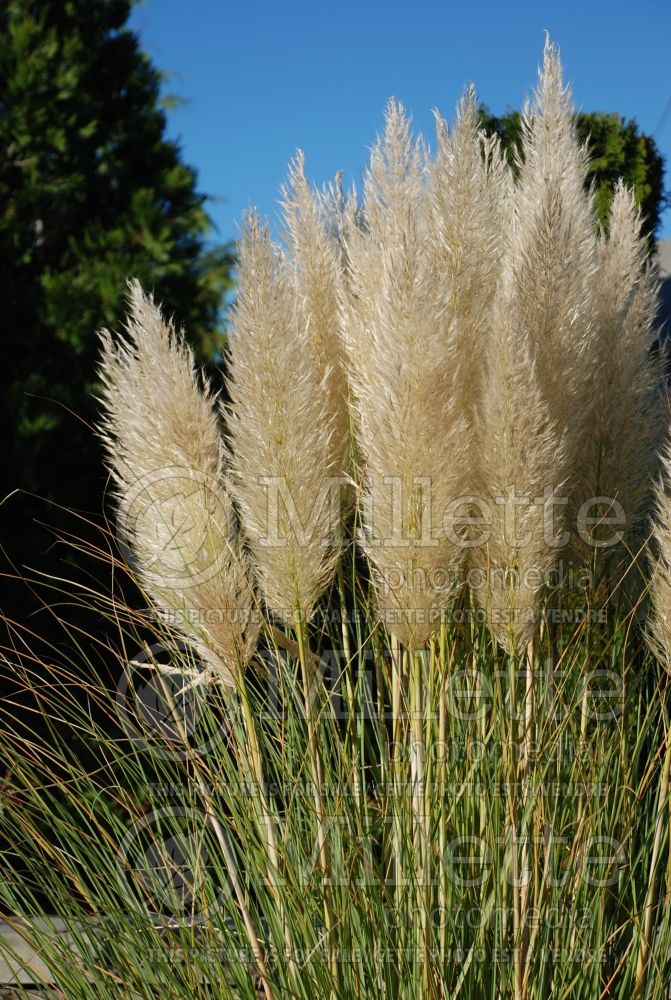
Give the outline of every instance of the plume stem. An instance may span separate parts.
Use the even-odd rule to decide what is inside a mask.
[[[510,719],[509,738],[507,750],[508,762],[508,800],[511,843],[512,873],[514,978],[514,1000],[523,1000],[523,953],[520,872],[518,842],[518,803],[517,788],[518,772],[515,757],[518,732],[517,725],[517,686],[516,679],[518,656],[512,653],[508,655],[509,678],[509,707]]]
[[[172,717],[187,752],[192,759],[196,773],[196,783],[204,803],[206,815],[214,833],[223,856],[235,895],[243,920],[250,945],[261,981],[265,1000],[274,1000],[264,956],[245,897],[244,891],[238,875],[236,862],[227,839],[214,810],[213,798],[207,784],[200,775],[198,762],[190,746],[188,735],[183,719],[176,710],[171,694],[160,671],[159,675],[167,701],[171,706]]]
[[[393,869],[395,904],[396,913],[400,913],[403,890],[403,823],[400,802],[403,790],[404,764],[401,753],[403,727],[402,716],[402,651],[400,643],[396,637],[391,635],[392,666],[392,760],[393,768],[392,773],[393,791],[392,800],[394,804],[393,819]],[[397,926],[398,938],[396,944],[399,951],[404,945],[402,927],[400,921]]]
[[[272,815],[266,793],[265,777],[257,730],[248,695],[245,679],[241,674],[239,689],[250,758],[255,781],[259,792],[261,814],[267,837],[268,859],[267,877],[269,888],[275,902],[286,940],[289,955],[288,964],[292,978],[295,982],[296,970],[291,929],[287,918],[277,880],[280,876],[280,866],[276,833],[276,818]]]
[[[635,1000],[642,1000],[645,990],[645,975],[649,961],[650,943],[653,931],[653,920],[658,888],[658,882],[656,871],[664,835],[664,820],[669,794],[669,782],[671,770],[671,730],[666,730],[666,751],[660,779],[659,792],[653,849],[650,864],[647,893],[644,907],[643,924],[639,944],[635,984]]]
[[[447,909],[447,873],[445,863],[445,854],[447,843],[445,796],[447,781],[447,729],[448,699],[447,680],[452,674],[453,646],[450,656],[449,668],[447,670],[447,623],[445,613],[442,613],[439,637],[439,656],[440,688],[438,734],[440,750],[439,789],[439,798],[440,806],[438,828],[439,862],[438,884],[439,888],[440,938],[439,944],[440,964],[441,970],[445,968],[447,949],[447,923],[445,916]]]
[[[334,946],[333,931],[335,922],[332,910],[330,887],[331,866],[326,833],[326,818],[324,808],[324,786],[321,761],[319,753],[318,716],[316,709],[314,675],[308,659],[308,646],[305,623],[301,615],[297,615],[296,630],[305,702],[305,710],[308,738],[308,752],[311,766],[314,797],[318,828],[317,837],[323,888],[325,929],[332,977],[336,985],[338,981],[337,958]]]

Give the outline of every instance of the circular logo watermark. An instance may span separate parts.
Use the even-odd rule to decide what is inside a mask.
[[[228,740],[230,728],[218,707],[213,703],[212,685],[194,683],[194,676],[197,672],[197,663],[185,642],[175,641],[173,650],[160,643],[155,643],[138,652],[128,663],[119,680],[115,699],[117,714],[126,733],[133,741],[140,741],[154,753],[166,759],[184,759],[196,753],[205,754]]]
[[[172,466],[153,471],[139,478],[120,504],[116,520],[116,536],[124,559],[133,570],[140,571],[144,579],[164,589],[183,589],[205,583],[217,572],[229,533],[231,512],[219,480],[201,471],[179,466]]]
[[[160,924],[167,926],[195,925],[204,923],[224,907],[232,895],[232,884],[219,838],[224,838],[228,859],[234,856],[225,833],[219,824],[215,832],[211,817],[197,807],[176,806],[162,808],[146,814],[129,828],[120,843],[119,880],[123,893],[133,906]]]

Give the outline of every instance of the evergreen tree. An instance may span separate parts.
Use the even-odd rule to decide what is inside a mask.
[[[2,363],[0,367],[0,405],[4,439],[0,499],[17,488],[53,502],[49,509],[24,493],[0,506],[0,529],[11,556],[21,562],[36,559],[42,566],[49,537],[34,522],[58,523],[58,504],[100,515],[105,478],[100,449],[89,427],[98,408],[94,396],[99,327],[118,324],[125,310],[126,278],[135,275],[188,331],[200,360],[216,357],[222,296],[231,283],[231,245],[208,249],[209,216],[193,170],[183,162],[178,144],[166,138],[166,118],[161,105],[159,74],[126,24],[132,4],[127,0],[0,0],[0,286],[2,290]]]

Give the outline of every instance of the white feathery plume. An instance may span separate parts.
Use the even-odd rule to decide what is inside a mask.
[[[214,401],[208,386],[197,377],[192,351],[135,280],[130,284],[127,338],[116,338],[102,330],[101,395],[104,411],[100,426],[118,504],[120,529],[136,563],[139,581],[157,610],[198,653],[206,667],[205,673],[231,686],[254,649],[258,631],[253,590],[238,536],[232,503],[226,487],[224,452]]]
[[[229,343],[229,380],[231,403],[226,412],[232,448],[232,487],[251,549],[256,575],[267,605],[279,619],[289,624],[310,618],[318,598],[334,572],[339,543],[339,482],[343,475],[341,443],[334,445],[335,417],[331,407],[330,369],[321,367],[311,341],[311,325],[306,319],[299,275],[255,215],[249,215],[239,246],[238,291]]]
[[[349,375],[363,383],[374,362],[379,335],[380,313],[389,280],[388,272],[404,251],[407,258],[415,252],[421,240],[426,240],[427,197],[423,184],[427,154],[422,143],[411,139],[410,125],[401,106],[392,99],[388,102],[385,118],[385,134],[372,148],[370,163],[364,181],[364,198],[361,206],[354,197],[347,199],[341,211],[346,267],[341,295],[341,322],[347,357]],[[404,359],[398,355],[390,375],[398,370]],[[357,414],[360,424],[366,414],[360,410]],[[406,249],[404,245],[409,239],[413,242]]]
[[[460,100],[454,129],[450,132],[445,122],[436,111],[437,153],[428,166],[431,260],[436,291],[436,319],[447,332],[448,339],[456,341],[459,373],[454,386],[462,395],[464,410],[472,418],[482,394],[482,347],[488,335],[491,306],[501,267],[506,223],[509,217],[509,202],[512,192],[512,174],[497,136],[489,138],[479,128],[475,88],[471,86]]]
[[[655,489],[656,507],[652,533],[653,549],[651,556],[652,573],[650,584],[650,594],[652,602],[652,609],[648,619],[648,640],[655,654],[668,671],[671,672],[671,445],[667,443],[661,458],[661,477]]]
[[[326,196],[321,196],[310,187],[305,175],[304,154],[299,150],[290,166],[288,182],[282,189],[282,205],[285,228],[284,236],[289,259],[293,265],[298,323],[307,331],[306,343],[325,388],[325,406],[334,423],[331,447],[336,461],[344,476],[349,466],[350,450],[350,424],[343,340],[340,332],[338,294],[341,266],[339,245],[335,234],[329,230],[333,209]]]
[[[459,360],[451,326],[437,316],[439,301],[429,223],[429,197],[425,177],[425,157],[422,145],[411,140],[409,124],[401,106],[392,101],[387,107],[385,132],[374,148],[364,186],[363,223],[352,208],[346,234],[347,284],[342,306],[342,319],[350,365],[349,374],[354,400],[358,446],[363,473],[361,504],[365,550],[374,570],[380,610],[393,634],[410,649],[424,644],[440,622],[440,611],[448,605],[460,581],[464,550],[460,539],[444,527],[451,503],[462,495],[470,463],[466,421],[456,390]]]
[[[565,467],[552,481],[566,480],[567,490],[574,490],[577,462],[588,431],[588,418],[597,332],[594,312],[593,289],[596,266],[596,226],[592,195],[585,191],[589,162],[586,146],[581,146],[577,137],[574,108],[569,87],[565,87],[558,50],[547,38],[534,105],[526,104],[523,116],[523,149],[513,207],[509,250],[515,311],[535,363],[538,379],[554,420],[564,436]]]
[[[569,536],[569,506],[576,501],[578,463],[585,441],[597,333],[593,289],[596,266],[596,229],[591,194],[584,189],[588,166],[587,151],[578,141],[570,92],[564,85],[558,51],[547,39],[534,105],[526,104],[523,116],[523,149],[518,161],[519,177],[507,205],[510,214],[506,230],[505,262],[494,305],[487,349],[487,380],[478,426],[479,487],[490,519],[487,544],[473,548],[470,557],[478,585],[473,587],[478,602],[486,608],[494,635],[509,652],[518,652],[534,632],[543,586]]]
[[[663,358],[653,350],[658,299],[658,283],[654,269],[646,257],[646,242],[641,233],[641,219],[632,193],[621,180],[616,187],[611,207],[608,236],[600,238],[598,248],[598,269],[595,279],[596,316],[598,330],[597,357],[593,367],[593,392],[590,408],[590,430],[584,473],[587,496],[610,498],[620,504],[622,511],[605,509],[602,516],[609,519],[623,514],[626,521],[625,534],[630,540],[640,534],[643,518],[648,511],[666,414]],[[613,537],[613,528],[607,528],[609,536]]]
[[[470,582],[474,596],[486,613],[490,631],[509,654],[518,654],[532,637],[538,621],[540,593],[557,559],[556,545],[563,526],[562,511],[552,504],[557,492],[556,471],[565,467],[565,451],[561,433],[555,424],[541,386],[525,330],[518,324],[515,277],[508,269],[500,283],[491,317],[491,327],[485,350],[487,391],[480,407],[476,438],[479,481],[478,495],[482,498],[480,543],[470,550]]]

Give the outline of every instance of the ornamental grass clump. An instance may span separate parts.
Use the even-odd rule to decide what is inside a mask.
[[[671,949],[670,781],[671,587],[671,450],[658,454],[669,423],[661,360],[653,348],[657,288],[633,194],[617,185],[606,232],[596,224],[586,148],[579,144],[557,50],[547,42],[535,100],[524,109],[521,147],[510,163],[499,140],[482,132],[474,89],[467,90],[450,127],[438,114],[435,152],[413,133],[403,106],[391,100],[358,197],[340,184],[315,192],[298,153],[283,189],[281,236],[251,213],[242,232],[222,403],[198,374],[183,339],[134,283],[126,336],[103,334],[101,431],[119,510],[118,543],[154,615],[128,609],[115,593],[94,605],[101,636],[64,626],[64,641],[41,657],[30,649],[30,630],[10,621],[0,666],[16,694],[0,699],[0,854],[12,876],[0,881],[0,906],[45,961],[59,993],[71,1000],[162,996],[176,1000],[320,998],[666,1000]],[[639,572],[637,549],[648,536],[655,499],[649,596],[633,588],[619,601],[617,579]],[[26,915],[46,909],[63,919],[77,942],[76,953]],[[50,579],[44,608],[67,608]],[[585,572],[579,587],[561,575],[564,562]],[[110,685],[108,658],[123,675]]]

